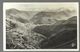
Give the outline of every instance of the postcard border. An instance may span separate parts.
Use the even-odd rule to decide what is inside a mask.
[[[3,50],[6,51],[79,51],[79,2],[74,2],[73,3],[77,3],[77,36],[78,34],[77,39],[77,49],[43,49],[45,50],[41,49],[6,49],[6,40],[5,42],[6,38],[6,34],[7,33],[3,33]],[[3,32],[5,32],[6,29],[5,24],[6,26],[5,16],[6,18],[5,11],[4,3],[17,3],[15,2],[4,2],[3,5]],[[24,2],[27,3],[46,3],[44,2]],[[58,2],[45,2],[48,3],[58,3]],[[19,3],[24,3],[22,2],[16,2]],[[64,2],[66,3],[68,3],[68,2]],[[61,3],[60,1],[59,4],[60,3]],[[71,3],[73,2],[70,2]],[[62,3],[63,3],[63,2],[62,2]]]

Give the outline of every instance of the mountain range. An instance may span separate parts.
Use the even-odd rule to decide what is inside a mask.
[[[76,12],[77,11],[73,10],[62,8],[54,10],[50,10],[38,11],[23,11],[16,9],[13,8],[11,9],[6,10],[6,14],[8,14],[6,16],[11,19],[12,18],[16,20],[21,21],[23,23],[27,23],[28,22],[36,24],[47,24],[56,23],[57,20],[65,20],[69,18],[70,17],[74,16]],[[26,8],[26,10],[27,10],[27,9]]]
[[[77,39],[77,17],[75,16],[72,17],[64,21],[60,21],[52,25],[44,25],[35,27],[33,30],[34,31],[43,35],[47,37],[47,39],[42,42],[41,45],[42,48],[53,48],[63,45],[61,46],[65,46],[62,44],[67,44],[67,41],[69,43],[73,40]]]
[[[6,22],[7,26],[6,24],[7,32],[6,30],[7,38],[7,44],[6,44],[8,49],[13,49],[11,48],[16,49],[35,49],[33,48],[37,49],[41,48],[42,49],[61,48],[65,47],[66,48],[77,48],[77,42],[76,44],[77,38],[77,16],[75,15],[76,11],[74,10],[73,10],[62,8],[54,10],[50,10],[36,11],[24,11],[16,9],[12,8],[14,9],[10,9],[6,10]],[[71,46],[73,42],[74,45],[75,43],[75,46]]]

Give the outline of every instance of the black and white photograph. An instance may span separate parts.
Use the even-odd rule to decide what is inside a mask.
[[[39,2],[31,2],[33,3],[29,2],[4,2],[3,5],[3,31],[4,29],[3,38],[3,49],[6,51],[19,51],[17,50],[22,51],[78,51],[79,49],[79,10],[78,6],[79,8],[79,3],[77,2],[41,2],[43,3]]]

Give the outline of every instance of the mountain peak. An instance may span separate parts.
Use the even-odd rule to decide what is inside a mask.
[[[10,8],[12,9],[8,9],[6,12],[8,13],[6,14],[10,13],[14,13],[15,14],[20,12],[20,11],[14,8]]]

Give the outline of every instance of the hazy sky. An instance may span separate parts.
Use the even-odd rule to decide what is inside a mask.
[[[68,2],[70,3],[66,2],[68,3],[64,2],[63,3],[59,2],[56,3],[56,2],[51,3],[53,2],[49,3],[39,3],[41,2],[37,3],[32,3],[34,2],[30,3],[18,3],[14,2],[16,3],[12,2],[13,3],[9,2],[5,2],[3,5],[4,9],[17,8],[15,9],[28,11],[30,10],[30,11],[34,10],[35,12],[35,10],[39,11],[39,10],[52,9],[64,8],[68,8],[72,10],[75,9],[77,9],[77,4],[79,3],[75,2]]]

